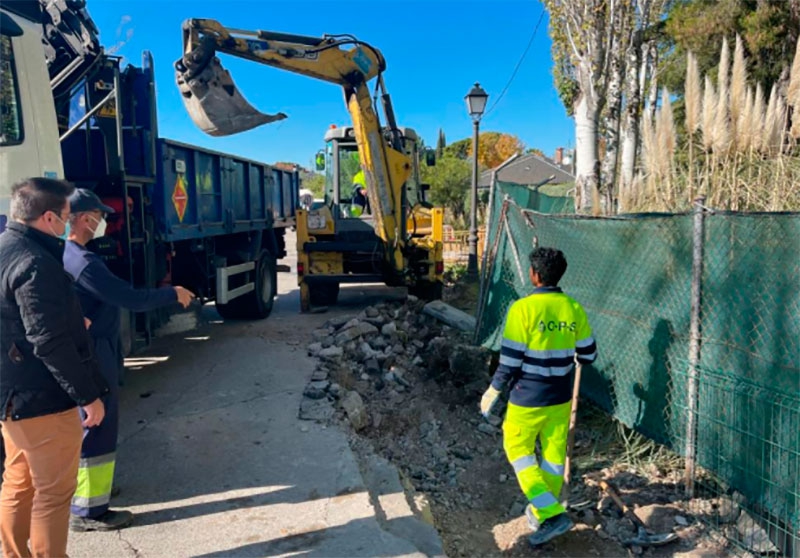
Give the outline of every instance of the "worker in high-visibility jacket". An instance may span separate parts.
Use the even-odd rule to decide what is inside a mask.
[[[353,195],[351,201],[351,216],[355,217],[359,217],[366,211],[368,211],[368,201],[365,176],[363,170],[359,170],[353,177]]]
[[[591,363],[596,359],[597,349],[584,309],[557,286],[567,268],[567,262],[562,252],[551,248],[537,248],[530,255],[530,278],[535,288],[533,294],[514,303],[507,314],[500,354],[499,366],[480,403],[481,413],[487,418],[505,389],[510,388],[509,401],[503,425],[504,449],[529,504],[525,510],[533,532],[528,541],[535,547],[570,530],[573,524],[559,500],[563,480],[575,363]],[[541,462],[536,457],[536,439],[541,443]]]

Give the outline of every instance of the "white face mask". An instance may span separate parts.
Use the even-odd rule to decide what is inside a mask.
[[[90,216],[97,224],[93,232],[93,240],[104,236],[106,232],[107,223],[104,217],[98,220],[92,216]]]

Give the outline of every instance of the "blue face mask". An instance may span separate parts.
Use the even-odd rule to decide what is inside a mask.
[[[51,230],[54,236],[64,241],[67,241],[71,228],[69,220],[65,221],[60,218],[57,214],[53,213],[60,222],[65,226],[63,234],[59,235],[56,234]]]
[[[64,241],[68,239],[71,229],[71,225],[69,221],[67,221],[65,225],[65,229],[63,234],[58,237],[59,238]]]

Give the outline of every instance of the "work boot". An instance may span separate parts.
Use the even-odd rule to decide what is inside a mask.
[[[529,543],[533,546],[539,546],[569,531],[574,525],[572,521],[565,512],[543,521],[538,530],[529,537]]]
[[[537,532],[540,527],[539,521],[534,515],[532,506],[529,503],[525,508],[525,515],[529,527],[533,533]]]
[[[81,517],[73,515],[70,518],[70,530],[74,532],[105,531],[119,530],[128,526],[132,523],[134,516],[130,511],[122,510],[110,510],[95,518]]]

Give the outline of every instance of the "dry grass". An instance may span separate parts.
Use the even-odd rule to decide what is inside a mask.
[[[622,192],[621,205],[632,211],[688,211],[697,194],[706,196],[708,206],[738,211],[777,211],[800,210],[800,160],[795,151],[795,139],[800,138],[800,42],[792,68],[790,83],[785,97],[774,85],[766,102],[761,86],[749,85],[743,41],[737,36],[732,65],[727,40],[722,43],[716,89],[710,76],[705,75],[701,100],[700,77],[694,55],[688,54],[685,94],[686,116],[681,124],[685,141],[676,146],[677,131],[668,91],[663,91],[661,105],[654,122],[644,117],[642,124],[642,167],[633,187]],[[799,114],[797,118],[788,119],[793,114]]]

